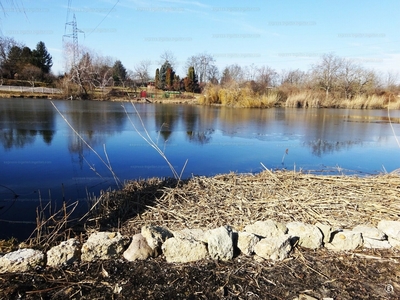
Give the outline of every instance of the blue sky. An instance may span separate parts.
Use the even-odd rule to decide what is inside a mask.
[[[346,1],[342,0],[328,1],[319,0],[291,1],[225,1],[155,0],[151,1],[133,0],[100,0],[96,1],[58,0],[14,0],[15,6],[10,6],[8,1],[2,1],[5,11],[0,17],[1,34],[24,43],[31,48],[35,47],[38,41],[44,41],[53,58],[53,72],[56,74],[64,72],[64,60],[62,48],[63,35],[70,33],[70,28],[64,24],[70,22],[75,13],[78,27],[86,33],[79,33],[79,44],[93,50],[99,54],[121,60],[125,67],[132,70],[140,60],[152,60],[150,71],[152,76],[164,51],[171,51],[178,60],[177,73],[181,75],[185,73],[184,66],[188,57],[205,52],[214,56],[220,70],[227,65],[236,63],[242,66],[253,65],[258,66],[267,65],[278,71],[292,69],[308,70],[312,64],[316,64],[323,53],[333,53],[339,56],[353,59],[365,67],[384,73],[389,71],[400,72],[400,0],[375,1],[365,0]]]

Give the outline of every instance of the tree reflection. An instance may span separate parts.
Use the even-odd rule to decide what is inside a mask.
[[[328,141],[320,139],[316,139],[318,140],[309,141],[304,143],[304,145],[311,148],[311,151],[313,155],[320,157],[323,155],[335,152],[339,152],[345,150],[349,150],[352,146],[356,145],[360,145],[364,144],[360,141]]]
[[[55,116],[53,111],[47,100],[33,99],[3,99],[0,103],[0,117],[2,128],[0,135],[0,142],[3,146],[5,150],[9,150],[13,148],[23,148],[27,145],[34,143],[37,135],[41,136],[44,142],[49,145],[51,144],[55,131]]]
[[[206,144],[210,142],[212,138],[212,133],[213,135],[214,131],[213,129],[210,129],[206,131],[187,131],[187,137],[190,142],[192,142],[200,144]]]

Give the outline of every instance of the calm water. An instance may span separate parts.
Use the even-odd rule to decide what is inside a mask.
[[[261,163],[272,169],[294,169],[329,174],[335,173],[368,174],[394,170],[400,167],[400,151],[389,123],[387,111],[374,111],[327,109],[240,109],[152,104],[135,104],[150,137],[159,145],[179,174],[186,160],[189,160],[183,172],[184,179],[193,175],[212,175],[229,172],[258,172],[262,170]],[[0,99],[0,239],[11,235],[26,236],[30,233],[40,198],[43,205],[50,202],[53,209],[60,208],[63,198],[71,203],[79,199],[81,212],[87,209],[87,195],[98,195],[101,189],[116,188],[116,183],[111,173],[100,159],[72,130],[48,100],[28,99]],[[139,136],[133,125],[144,135],[146,134],[132,105],[128,103],[76,101],[53,101],[56,106],[72,126],[107,164],[107,156],[114,171],[120,181],[140,178],[172,176],[172,172],[162,157]],[[400,137],[400,111],[390,111],[394,130]],[[124,110],[122,104],[127,109],[128,117]]]

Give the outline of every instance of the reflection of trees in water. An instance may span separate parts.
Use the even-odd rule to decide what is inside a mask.
[[[0,142],[6,150],[13,148],[22,148],[26,145],[34,143],[37,135],[41,136],[44,142],[49,145],[51,144],[55,131],[55,117],[54,112],[48,100],[33,99],[3,99],[0,103],[0,117],[2,129],[0,133]]]
[[[214,131],[213,129],[208,129],[210,130],[202,131],[203,132],[197,131],[187,131],[187,136],[190,142],[192,142],[200,144],[206,144],[210,142],[212,138],[212,133],[213,135]]]
[[[310,147],[312,151],[311,151],[313,155],[320,157],[324,154],[332,153],[335,152],[339,152],[343,150],[349,150],[352,146],[357,145],[362,145],[362,141],[335,141],[337,142],[328,141],[320,139],[317,139],[317,140],[305,142],[304,144],[309,147]]]
[[[78,101],[73,103],[69,111],[65,112],[65,116],[71,125],[88,144],[94,147],[105,143],[106,137],[122,130],[124,124],[126,120],[126,116],[122,108],[117,110],[110,109],[102,106],[107,104],[98,103],[94,103],[83,101]],[[74,132],[70,131],[68,146],[70,153],[77,153],[82,156],[83,150],[88,149],[88,148]]]
[[[176,106],[172,105],[155,105],[155,126],[159,131],[160,136],[162,136],[164,142],[168,140],[172,133],[175,128],[176,124],[181,116]]]

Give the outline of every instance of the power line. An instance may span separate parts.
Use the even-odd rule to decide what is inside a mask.
[[[108,12],[106,15],[99,23],[87,36],[91,35],[91,33],[93,33],[102,23],[108,16],[115,7],[116,7],[120,0],[117,0],[117,1],[114,5]]]

